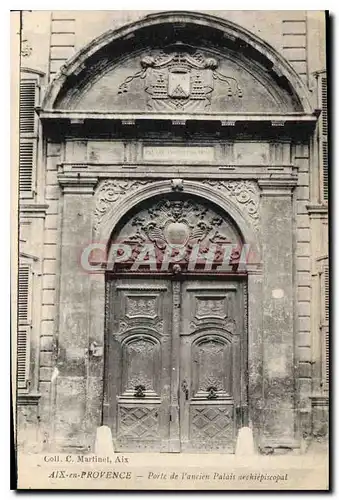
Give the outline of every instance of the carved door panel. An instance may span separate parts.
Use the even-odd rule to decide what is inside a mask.
[[[219,452],[233,453],[237,429],[245,418],[246,396],[245,372],[246,368],[246,350],[243,284],[235,282],[201,281],[183,282],[182,297],[182,314],[180,342],[180,411],[181,451]]]
[[[116,451],[155,451],[172,452],[189,451],[233,453],[237,428],[246,422],[247,391],[246,386],[246,306],[244,302],[244,284],[238,281],[199,280],[162,280],[151,277],[147,278],[120,279],[107,282],[106,339],[105,367],[104,423],[111,427]]]
[[[106,377],[104,401],[104,422],[111,427],[116,451],[168,451],[169,445],[170,372],[171,352],[171,286],[167,281],[155,279],[144,280],[136,279],[122,279],[107,282],[106,341]]]

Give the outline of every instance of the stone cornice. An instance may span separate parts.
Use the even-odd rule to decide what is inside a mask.
[[[79,175],[94,176],[100,179],[114,178],[119,179],[126,179],[126,173],[129,178],[144,179],[146,175],[148,179],[173,179],[173,172],[177,172],[182,178],[193,179],[211,179],[218,180],[241,179],[248,180],[269,179],[274,175],[279,175],[288,178],[293,178],[295,170],[294,166],[290,164],[238,164],[234,163],[230,164],[218,162],[204,163],[193,163],[168,162],[164,163],[156,162],[152,163],[141,161],[137,163],[123,163],[119,162],[111,163],[93,163],[89,162],[73,163],[64,163],[60,165],[60,171],[66,177],[70,178]]]
[[[320,406],[320,407],[324,406],[328,406],[329,402],[329,396],[327,395],[311,395],[310,398],[312,403],[312,407]]]
[[[45,218],[47,210],[49,205],[45,204],[27,204],[20,202],[19,207],[19,209],[20,217],[41,218]]]
[[[261,195],[268,196],[291,196],[293,190],[297,185],[297,177],[291,178],[276,178],[262,179],[258,181],[258,184],[261,189]]]
[[[22,394],[18,393],[17,396],[17,402],[18,406],[38,405],[41,396],[41,394],[37,393],[28,393]]]
[[[328,205],[322,204],[310,204],[306,206],[308,213],[311,219],[323,219],[328,217]]]
[[[58,180],[64,194],[94,194],[94,189],[98,181],[98,176],[86,176],[80,175],[80,173],[76,176],[67,175],[60,173],[58,175]]]
[[[253,113],[245,114],[235,114],[229,115],[214,113],[205,113],[201,114],[197,113],[182,114],[147,112],[123,113],[96,111],[81,111],[53,109],[42,109],[38,111],[40,119],[52,121],[65,120],[100,120],[117,121],[130,124],[138,120],[142,121],[149,120],[163,120],[170,121],[174,124],[178,122],[201,121],[207,121],[219,122],[222,127],[227,123],[233,126],[238,122],[247,123],[253,122],[256,123],[264,123],[269,124],[275,128],[277,124],[310,123],[315,123],[318,119],[315,113],[304,113],[270,114],[257,114]]]

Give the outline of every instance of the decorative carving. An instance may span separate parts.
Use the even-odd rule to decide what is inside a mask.
[[[236,323],[234,319],[230,318],[226,318],[222,323],[222,328],[227,331],[233,334],[237,333],[236,332]],[[191,333],[197,330],[201,325],[205,325],[206,327],[206,319],[210,319],[208,318],[204,319],[197,319],[197,321],[191,321],[189,327],[190,333]],[[221,327],[220,323],[216,322],[213,322],[217,325],[215,326]],[[208,323],[211,324],[210,320]]]
[[[172,179],[171,184],[172,191],[182,191],[184,190],[183,181],[182,179]]]
[[[168,245],[174,248],[181,248],[187,246],[188,250],[193,244],[206,240],[206,242],[218,244],[227,243],[231,242],[230,237],[221,233],[218,229],[223,223],[223,219],[205,207],[189,200],[184,201],[180,200],[175,201],[165,200],[148,209],[146,217],[135,216],[131,223],[133,227],[137,228],[136,232],[123,242],[133,245],[149,242],[154,243],[158,249],[164,251]]]
[[[141,296],[128,296],[127,299],[126,316],[130,318],[137,317],[144,317],[155,318],[157,315],[157,296],[139,295]]]
[[[144,88],[149,97],[148,107],[155,110],[164,109],[186,110],[190,108],[195,110],[209,106],[211,102],[211,96],[214,89],[214,81],[219,80],[226,85],[226,93],[228,97],[236,96],[242,98],[242,91],[238,83],[234,78],[224,75],[217,70],[219,63],[214,57],[207,57],[199,51],[192,51],[186,48],[172,52],[154,52],[141,58],[140,63],[142,69],[133,75],[127,77],[118,90],[118,94],[125,94],[134,80],[140,79],[144,81]]]
[[[213,298],[201,297],[197,297],[196,317],[199,319],[206,318],[218,318],[222,319],[225,318],[227,313],[226,308],[226,304],[225,297],[219,299]]]
[[[153,440],[157,438],[159,429],[158,428],[158,413],[157,408],[148,407],[142,406],[143,407],[127,406],[120,406],[119,411],[119,425],[118,438],[147,439]]]
[[[145,396],[145,392],[144,392],[146,389],[144,385],[137,385],[136,384],[135,389],[134,397],[139,398],[144,398]]]
[[[218,398],[217,391],[218,390],[216,386],[210,386],[207,388],[208,396],[207,394],[207,399],[213,400],[211,399],[216,399]]]
[[[199,347],[199,371],[200,375],[199,379],[199,390],[208,391],[211,386],[216,391],[223,389],[223,383],[221,378],[223,370],[223,365],[222,361],[225,345],[214,340],[210,340],[202,343]]]
[[[256,229],[258,229],[259,221],[259,193],[254,182],[245,180],[246,181],[237,181],[235,180],[221,181],[206,180],[202,182],[221,190],[226,191],[240,206],[245,208],[247,213]]]
[[[121,334],[125,333],[129,327],[128,323],[127,323],[124,321],[120,321],[119,326],[119,332],[117,333]]]
[[[136,374],[130,377],[128,381],[128,389],[132,390],[130,389],[136,390],[136,387],[142,386],[144,391],[147,389],[152,389],[152,380],[143,373],[139,373],[141,374]]]
[[[148,390],[153,390],[152,366],[153,364],[156,345],[150,341],[140,338],[128,344],[128,365],[127,369],[128,373],[127,382],[127,389],[135,391],[137,386],[142,386],[144,387],[143,391]]]
[[[125,333],[128,329],[133,327],[134,323],[128,323],[124,321],[120,321],[119,323],[119,327],[118,334],[120,335]],[[163,334],[164,330],[164,322],[165,321],[161,320],[154,325],[150,324],[150,327],[154,326],[155,330],[162,334]]]
[[[141,339],[139,340],[132,342],[134,343],[129,344],[129,350],[140,354],[147,355],[151,354],[155,348],[155,344],[151,342],[146,340]]]
[[[163,333],[164,331],[164,322],[165,321],[161,320],[156,323],[155,328],[159,333]]]
[[[192,407],[191,426],[192,426],[191,435],[193,439],[209,442],[209,440],[214,439],[218,440],[224,438],[228,438],[232,439],[233,429],[232,409],[227,407],[211,406],[206,406],[202,407]]]
[[[102,221],[103,218],[109,209],[112,203],[116,202],[124,195],[133,191],[139,187],[144,185],[148,183],[148,181],[134,180],[105,180],[99,187],[95,197],[97,197],[96,204],[96,208],[94,214],[94,229],[97,230]]]
[[[23,39],[21,43],[21,56],[27,58],[32,54],[32,47],[30,43],[29,43],[27,39]]]

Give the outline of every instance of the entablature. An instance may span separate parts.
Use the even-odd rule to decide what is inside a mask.
[[[118,164],[114,165],[104,164],[89,164],[63,163],[58,166],[58,179],[74,179],[75,184],[79,178],[83,179],[95,177],[99,179],[106,178],[126,178],[126,176],[136,178],[154,178],[171,179],[174,175],[189,179],[230,179],[234,178],[239,179],[269,179],[276,175],[288,178],[297,176],[297,167],[290,165],[223,165],[219,164],[209,165],[204,164],[184,165],[173,164],[169,165],[159,164],[137,164],[131,165]]]

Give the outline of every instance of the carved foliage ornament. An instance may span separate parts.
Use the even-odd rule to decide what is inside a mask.
[[[237,202],[241,209],[245,210],[255,228],[258,229],[259,223],[259,193],[254,182],[248,181],[235,181],[231,180],[227,181],[219,181],[205,180],[204,183],[214,187],[219,190],[223,190],[230,197]]]
[[[130,262],[140,262],[145,260],[144,265],[148,265],[149,254],[144,255],[144,250],[150,246],[154,249],[154,257],[158,265],[164,270],[163,266],[170,254],[176,258],[170,262],[180,262],[179,268],[188,266],[192,259],[196,259],[196,264],[201,266],[205,265],[207,256],[216,265],[222,261],[225,249],[230,244],[236,244],[232,251],[231,260],[235,264],[240,255],[241,248],[241,241],[235,229],[228,220],[223,218],[210,208],[198,203],[193,199],[164,199],[147,209],[141,211],[128,221],[121,231],[118,241],[130,247],[132,250],[126,265]],[[199,255],[194,256],[199,246]]]
[[[94,216],[94,229],[97,230],[101,223],[104,217],[108,211],[112,204],[116,202],[127,193],[129,193],[142,186],[148,183],[148,181],[134,180],[105,180],[100,186],[97,195],[96,206]]]
[[[198,50],[191,53],[184,51],[179,51],[168,53],[162,51],[144,56],[140,59],[141,70],[131,76],[128,76],[118,89],[118,94],[123,94],[128,92],[132,83],[136,80],[140,79],[144,81],[144,89],[149,97],[147,104],[150,109],[158,110],[163,109],[175,110],[204,108],[210,105],[215,80],[220,80],[226,87],[225,92],[228,97],[242,97],[242,91],[238,83],[234,78],[224,75],[217,70],[219,64],[216,58],[206,57]]]

